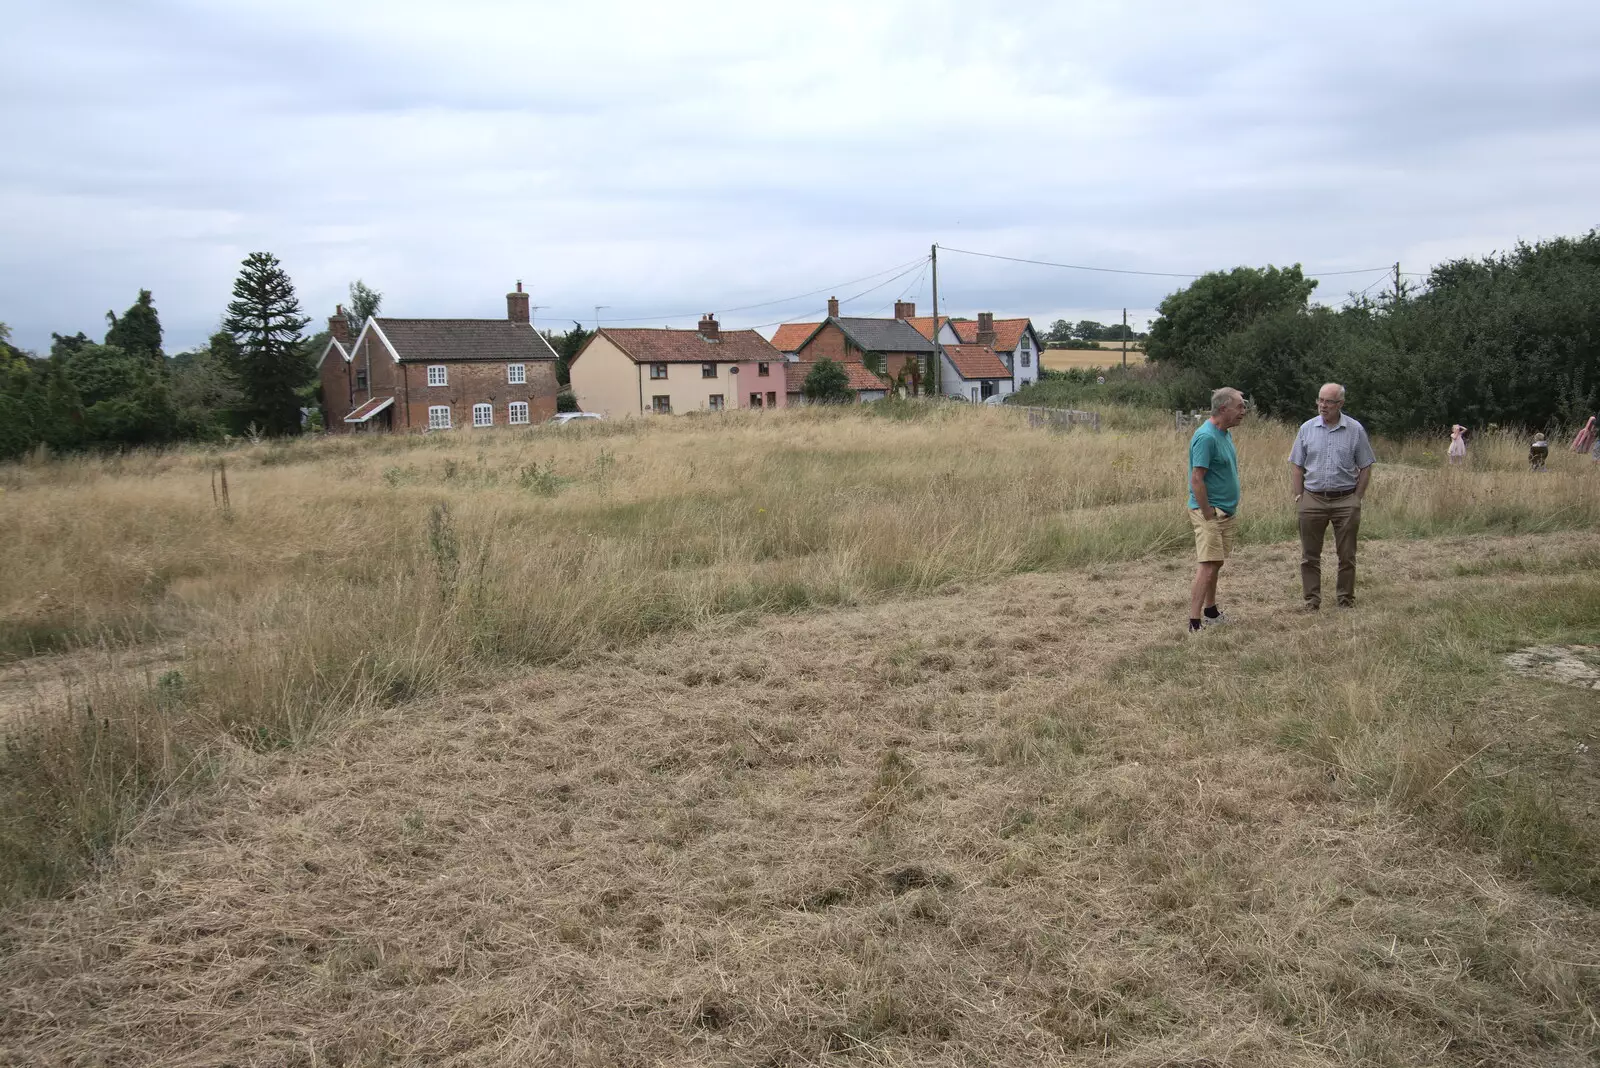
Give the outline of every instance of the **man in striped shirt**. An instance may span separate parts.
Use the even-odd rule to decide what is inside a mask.
[[[1321,558],[1327,526],[1333,525],[1338,566],[1336,583],[1337,603],[1342,609],[1355,606],[1355,559],[1361,507],[1375,459],[1367,433],[1360,423],[1344,413],[1345,388],[1337,383],[1327,383],[1318,391],[1318,416],[1301,424],[1288,461],[1292,466],[1292,489],[1298,505],[1298,526],[1302,552],[1301,573],[1305,609],[1315,611],[1321,604]]]

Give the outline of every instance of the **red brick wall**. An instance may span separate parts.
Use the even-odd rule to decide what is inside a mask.
[[[330,349],[322,363],[319,374],[323,403],[325,428],[333,432],[345,432],[352,428],[343,423],[343,418],[355,405],[351,403],[350,392],[352,380],[349,369],[342,355],[336,349]]]
[[[396,403],[395,430],[425,430],[428,426],[429,406],[448,405],[451,409],[452,428],[472,428],[473,404],[488,403],[493,406],[493,426],[508,426],[508,405],[514,401],[527,402],[530,407],[530,423],[538,423],[555,414],[558,388],[553,361],[525,361],[527,384],[514,385],[507,383],[507,364],[500,362],[444,362],[449,372],[446,386],[427,386],[426,363],[411,362],[401,365],[402,377]]]
[[[828,322],[798,351],[799,361],[804,362],[814,362],[823,358],[827,358],[840,362],[860,360],[860,353],[849,341],[843,332],[836,324]]]

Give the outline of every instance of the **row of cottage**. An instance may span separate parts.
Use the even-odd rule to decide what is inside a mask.
[[[713,315],[704,315],[696,329],[599,328],[570,362],[570,384],[580,409],[609,419],[688,411],[779,408],[803,403],[803,383],[815,364],[826,357],[843,365],[858,401],[880,400],[892,392],[913,396],[934,393],[930,369],[939,361],[938,393],[976,402],[1008,394],[1037,379],[1040,343],[1029,319],[995,319],[987,312],[970,321],[916,316],[914,303],[896,302],[894,319],[840,317],[837,299],[831,299],[825,321],[782,325],[770,342],[753,330],[722,330]],[[556,353],[531,323],[529,297],[520,284],[507,297],[506,319],[402,319],[372,316],[353,339],[342,306],[328,321],[330,340],[319,359],[318,369],[329,430],[430,430],[528,424],[549,418],[556,410]]]

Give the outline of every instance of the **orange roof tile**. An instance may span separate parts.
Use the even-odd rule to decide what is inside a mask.
[[[933,327],[933,316],[925,316],[921,317],[912,317],[904,320],[914,327],[923,337],[929,340],[934,340],[932,331]],[[950,321],[948,316],[939,316],[939,322],[941,327]]]
[[[786,323],[779,326],[770,343],[781,352],[789,353],[797,351],[799,347],[821,323]]]
[[[883,391],[888,389],[888,383],[860,362],[841,362],[849,377],[849,387],[855,391],[876,390]],[[786,390],[791,393],[802,392],[805,379],[816,362],[787,362],[784,364],[786,379]]]
[[[1011,373],[991,348],[974,344],[944,345],[944,352],[961,378],[968,380],[1011,378]]]
[[[680,363],[761,361],[781,362],[782,355],[754,330],[722,330],[718,341],[710,341],[697,330],[652,328],[617,328],[603,327],[598,334],[607,338],[637,363]]]
[[[1012,351],[1017,348],[1030,322],[1028,318],[994,319],[995,342],[993,346],[996,351]],[[953,324],[958,336],[964,344],[975,344],[977,340],[978,324],[975,320],[957,320]]]

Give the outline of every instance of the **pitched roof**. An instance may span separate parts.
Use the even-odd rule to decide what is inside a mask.
[[[1031,322],[1027,317],[1013,319],[995,319],[993,325],[996,337],[993,346],[996,351],[1012,351],[1019,345]],[[978,323],[974,320],[959,320],[952,323],[963,344],[973,344],[977,342]]]
[[[344,417],[344,423],[362,423],[369,420],[378,413],[394,403],[394,396],[373,397],[364,402]]]
[[[760,361],[781,362],[782,354],[754,330],[725,330],[720,332],[720,340],[713,342],[704,337],[698,330],[661,328],[601,328],[597,336],[604,336],[637,363],[674,362],[690,363]]]
[[[886,391],[890,386],[885,380],[858,361],[846,362],[836,361],[845,369],[849,378],[849,387],[855,391],[870,390]],[[815,366],[815,362],[786,362],[784,366],[786,379],[786,391],[792,393],[803,392],[804,382],[811,369]]]
[[[317,361],[316,366],[319,371],[321,367],[331,352],[337,351],[345,363],[351,362],[351,356],[348,350],[335,338],[330,337],[329,342],[322,352]]]
[[[375,323],[401,361],[423,361],[434,362],[464,360],[505,361],[556,360],[556,354],[544,337],[529,324],[505,319],[402,319],[374,317],[370,322]]]
[[[933,342],[904,320],[894,319],[841,317],[829,319],[839,325],[852,342],[865,352],[934,352]]]
[[[961,378],[970,380],[1009,378],[1013,376],[990,347],[973,344],[944,345],[945,353]]]
[[[771,340],[771,344],[781,352],[788,353],[797,351],[799,347],[821,324],[813,321],[813,323],[788,323],[780,325]]]
[[[924,316],[922,317],[914,317],[904,320],[920,333],[925,339],[933,340],[933,316]],[[949,316],[939,316],[939,323],[941,327],[950,321]]]

